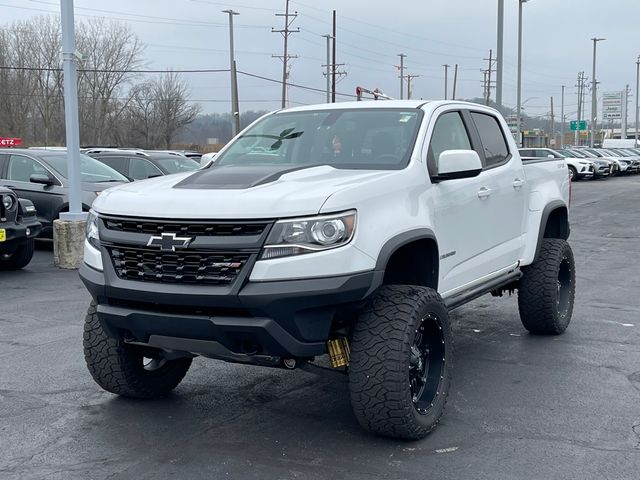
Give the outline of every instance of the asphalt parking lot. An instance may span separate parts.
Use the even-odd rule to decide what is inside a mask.
[[[82,324],[89,297],[75,271],[59,271],[52,266],[52,252],[41,245],[29,267],[19,273],[0,272],[0,478],[5,479],[213,479],[338,479],[640,479],[640,219],[640,176],[574,183],[571,242],[576,258],[578,283],[573,322],[564,336],[543,338],[529,335],[520,324],[515,298],[484,297],[453,312],[456,358],[450,402],[440,427],[422,442],[401,442],[375,437],[360,429],[350,410],[346,378],[324,378],[302,371],[291,372],[196,359],[187,377],[170,397],[152,401],[125,400],[104,392],[89,377],[82,354]]]

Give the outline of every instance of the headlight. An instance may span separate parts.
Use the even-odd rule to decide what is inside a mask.
[[[356,210],[336,214],[277,221],[268,237],[260,259],[270,259],[315,252],[343,246],[350,242],[354,234],[356,225]]]
[[[87,218],[85,234],[88,241],[94,248],[99,249],[100,247],[99,229],[98,222],[98,218],[96,214],[92,211],[90,211]]]
[[[8,211],[10,211],[15,207],[16,203],[15,198],[11,195],[6,195],[2,197],[2,199],[4,208]]]

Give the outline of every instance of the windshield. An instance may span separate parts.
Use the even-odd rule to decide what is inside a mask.
[[[86,182],[100,183],[105,182],[127,182],[128,180],[122,175],[110,167],[86,155],[80,154],[80,167],[81,181]],[[67,154],[49,155],[43,158],[49,165],[61,175],[66,178],[68,173],[67,162]]]
[[[602,149],[601,152],[605,155],[613,157],[620,157],[621,155],[613,150],[607,149]]]
[[[266,117],[237,138],[224,153],[218,155],[213,166],[228,165],[281,165],[293,168],[314,165],[329,165],[336,168],[371,169],[387,170],[403,168],[407,164],[423,113],[417,109],[391,109],[371,108],[278,113]]]
[[[571,151],[576,158],[587,158],[587,156],[586,154],[575,150],[571,150]]]
[[[193,171],[200,168],[200,164],[194,160],[189,158],[177,156],[166,156],[168,157],[154,158],[154,159],[165,172],[169,174]]]
[[[572,152],[568,150],[563,149],[561,150],[557,150],[560,154],[566,157],[575,158],[577,158],[577,156]]]

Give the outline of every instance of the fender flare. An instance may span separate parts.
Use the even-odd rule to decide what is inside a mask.
[[[436,245],[436,258],[439,262],[438,245],[437,240],[434,232],[428,228],[418,228],[398,234],[386,241],[382,247],[378,256],[376,263],[374,280],[370,292],[382,285],[387,264],[394,253],[400,248],[412,242],[419,240],[432,240]],[[436,277],[438,274],[439,263],[436,267]]]
[[[568,214],[568,207],[566,203],[560,200],[555,200],[546,205],[543,210],[541,217],[536,248],[534,258],[535,261],[538,258],[540,251],[544,235],[548,220],[552,212],[560,208],[567,210],[567,216]],[[570,234],[570,227],[571,226],[567,225],[567,237],[564,239],[567,240]]]

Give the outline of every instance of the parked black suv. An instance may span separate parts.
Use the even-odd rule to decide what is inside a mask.
[[[34,238],[40,233],[41,225],[37,220],[35,207],[31,201],[24,199],[19,199],[13,191],[5,187],[0,186],[0,270],[11,270],[23,268],[30,262],[34,251]]]

